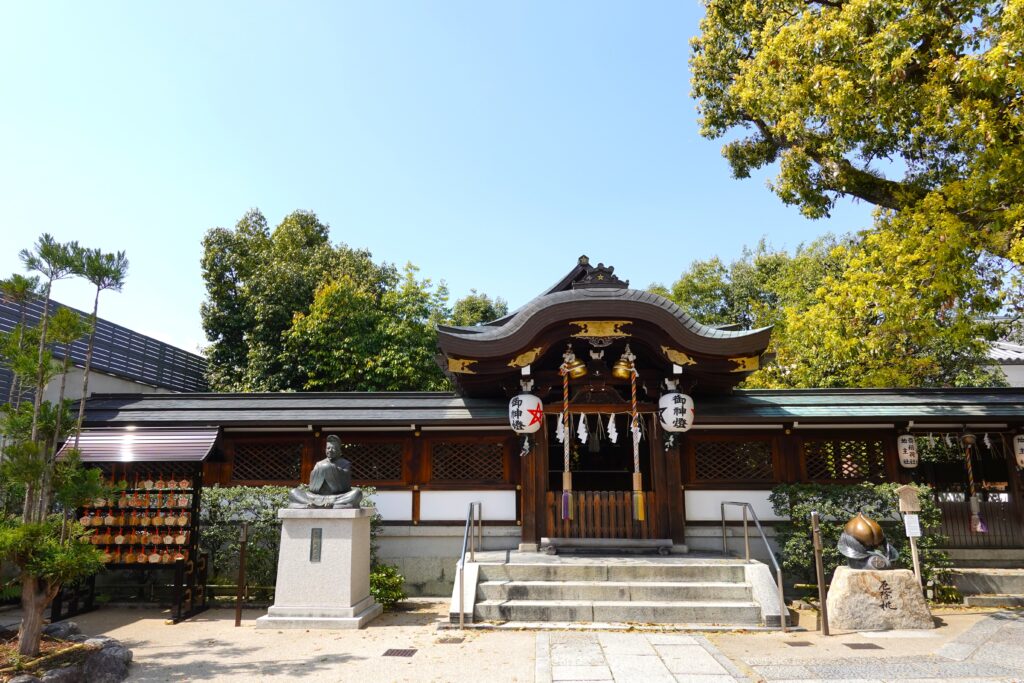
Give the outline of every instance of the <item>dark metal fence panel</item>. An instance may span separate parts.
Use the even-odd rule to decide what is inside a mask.
[[[133,381],[181,392],[201,392],[209,390],[205,379],[206,359],[100,318],[97,322],[92,368],[98,371]],[[0,331],[9,332],[19,322],[20,314],[18,306],[0,299]],[[84,338],[73,343],[70,350],[71,361],[78,366],[84,366],[89,340]],[[43,308],[43,301],[35,300],[26,305],[25,318],[28,325],[38,324]],[[5,401],[10,384],[10,371],[0,368],[0,400]],[[55,358],[63,359],[65,350],[56,347],[53,351]],[[50,307],[51,314],[60,308],[70,308],[52,301]],[[74,312],[87,319],[89,314],[71,308]]]

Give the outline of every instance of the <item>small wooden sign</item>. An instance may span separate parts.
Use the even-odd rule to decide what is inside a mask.
[[[922,535],[919,517],[917,514],[909,513],[903,515],[906,533],[907,538],[920,538]]]
[[[916,487],[905,485],[895,490],[899,497],[899,511],[903,513],[916,513],[921,511],[921,506]]]

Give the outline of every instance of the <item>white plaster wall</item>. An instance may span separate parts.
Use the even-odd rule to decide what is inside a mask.
[[[1008,364],[1003,364],[998,366],[1006,377],[1010,387],[1024,387],[1024,365]]]
[[[397,566],[405,579],[406,590],[410,595],[450,597],[455,576],[455,567],[460,554],[464,531],[464,524],[439,526],[384,526],[377,539],[379,556],[383,562]],[[483,531],[483,550],[516,550],[521,538],[521,528],[514,526],[484,526]]]
[[[412,517],[412,491],[378,491],[370,497],[378,512],[385,521],[410,521]]]
[[[516,499],[517,491],[469,490],[471,491],[420,491],[420,521],[446,521],[465,520],[470,502],[481,502],[483,521],[516,521]]]
[[[93,370],[90,372],[89,387],[90,395],[98,393],[140,393],[144,394],[159,393],[175,393],[167,389],[139,383]],[[82,382],[84,372],[81,368],[71,367],[68,373],[65,390],[65,399],[75,400],[81,397]],[[43,399],[55,403],[59,395],[60,383],[60,377],[50,380],[43,393]]]
[[[762,522],[780,520],[774,513],[768,499],[770,490],[685,490],[685,508],[687,521],[721,521],[720,503],[724,501],[733,501],[750,503],[755,513]],[[726,520],[742,520],[742,509],[736,506],[726,506]]]

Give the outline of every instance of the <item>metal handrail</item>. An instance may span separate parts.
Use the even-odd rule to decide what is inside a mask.
[[[482,503],[477,501],[469,503],[460,558],[457,564],[459,576],[459,623],[460,629],[464,629],[465,611],[465,560],[468,546],[471,562],[475,562],[475,553],[478,543],[481,550],[483,545],[482,538]]]
[[[748,510],[763,541],[776,574],[780,611],[780,624],[782,632],[787,632],[787,621],[788,611],[785,604],[783,589],[783,581],[782,570],[769,544],[759,520],[750,502],[725,501],[720,504],[721,512],[723,555],[728,556],[726,529],[725,505],[740,506],[743,512],[743,524],[745,555],[745,560],[750,563],[750,550],[748,526]]]

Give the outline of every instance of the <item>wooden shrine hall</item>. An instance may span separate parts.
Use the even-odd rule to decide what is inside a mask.
[[[95,395],[87,401],[86,424],[90,433],[138,438],[148,430],[216,429],[216,445],[202,466],[205,485],[292,485],[305,481],[329,434],[341,437],[358,484],[376,487],[374,499],[387,524],[404,527],[450,527],[459,538],[469,501],[482,500],[485,524],[512,530],[508,536],[522,549],[536,549],[542,538],[659,539],[677,547],[715,547],[722,500],[749,502],[766,523],[779,520],[767,500],[770,489],[781,483],[924,482],[936,488],[951,548],[1023,548],[1020,468],[1014,445],[1024,452],[1024,391],[1017,389],[841,390],[740,390],[736,385],[765,364],[772,330],[706,326],[663,296],[631,287],[610,268],[583,258],[552,287],[507,316],[477,327],[438,327],[438,361],[453,383],[454,392]],[[977,433],[972,486],[988,520],[988,533],[976,534],[967,527],[969,487],[962,462],[900,464],[899,436],[956,440],[965,432]]]

